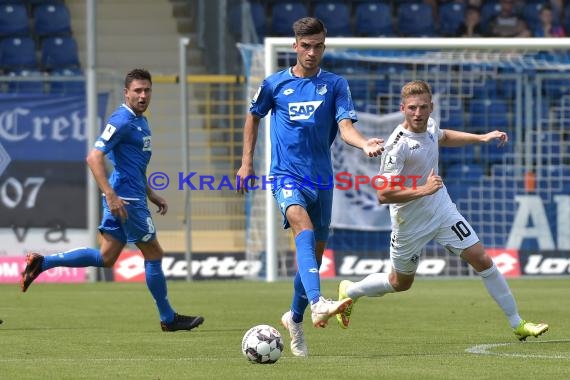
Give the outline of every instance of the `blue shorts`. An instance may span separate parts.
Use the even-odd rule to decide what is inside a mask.
[[[110,235],[123,243],[128,243],[147,242],[156,239],[156,231],[146,200],[128,200],[125,208],[128,214],[127,218],[123,224],[119,217],[112,215],[108,207],[105,196],[102,201],[103,209],[103,216],[99,227],[99,231]]]
[[[313,188],[309,186],[302,186],[299,184],[290,183],[286,184],[276,184],[272,189],[272,193],[277,202],[283,216],[283,226],[285,230],[290,227],[289,223],[286,217],[286,211],[289,206],[294,205],[301,205],[307,212],[313,225],[316,241],[325,241],[328,239],[330,223],[331,223],[333,193],[333,189],[323,189]]]

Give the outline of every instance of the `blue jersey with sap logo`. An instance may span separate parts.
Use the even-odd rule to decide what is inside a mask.
[[[270,175],[276,178],[292,178],[301,181],[310,181],[316,185],[328,184],[333,175],[330,148],[338,132],[338,123],[343,119],[357,120],[347,80],[330,72],[321,69],[314,77],[302,78],[294,76],[291,68],[272,74],[264,80],[251,102],[250,113],[262,118],[271,110],[270,130],[271,144],[271,158]]]
[[[110,176],[109,181],[118,196],[124,199],[137,199],[146,200],[146,187],[147,181],[146,174],[147,166],[151,157],[151,132],[146,117],[136,115],[127,105],[123,104],[111,115],[104,130],[95,143],[95,148],[105,153],[113,164],[114,169]]]

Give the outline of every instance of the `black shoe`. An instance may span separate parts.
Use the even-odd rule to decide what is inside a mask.
[[[186,316],[175,313],[173,322],[167,323],[163,322],[165,321],[161,321],[161,325],[162,331],[165,331],[169,332],[183,330],[192,330],[200,325],[204,322],[204,318],[200,316]]]
[[[44,259],[42,255],[35,253],[31,253],[26,256],[26,262],[27,264],[24,270],[21,274],[21,281],[20,283],[22,292],[26,292],[29,286],[39,275],[42,271],[41,270]]]

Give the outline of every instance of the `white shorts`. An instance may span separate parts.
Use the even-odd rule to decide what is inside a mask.
[[[405,234],[400,233],[397,229],[392,231],[391,236],[390,254],[392,265],[396,272],[407,274],[414,274],[417,269],[421,252],[427,243],[434,240],[444,247],[451,253],[459,256],[465,249],[470,247],[479,242],[479,238],[471,226],[461,214],[454,208],[450,210],[448,209],[444,215],[439,215],[433,219],[436,223],[431,224],[423,231]]]

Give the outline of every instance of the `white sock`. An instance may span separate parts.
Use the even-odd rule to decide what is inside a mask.
[[[516,302],[504,277],[500,272],[494,263],[491,267],[479,273],[483,280],[488,292],[502,310],[507,317],[512,328],[516,328],[522,319],[518,313]]]
[[[389,281],[387,273],[374,273],[369,275],[360,281],[354,283],[347,288],[347,295],[354,300],[355,300],[363,296],[374,297],[379,297],[385,294],[395,292]]]

